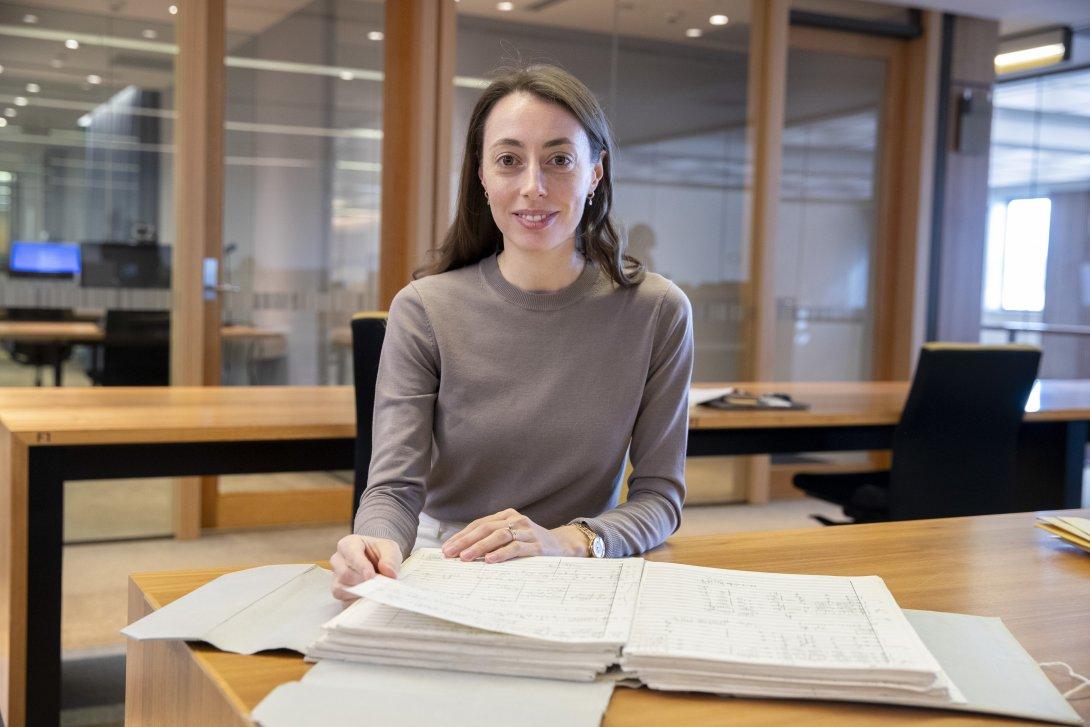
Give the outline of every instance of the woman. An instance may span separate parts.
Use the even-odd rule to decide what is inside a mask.
[[[335,573],[334,596],[353,599],[344,589],[380,573],[393,577],[413,546],[442,547],[445,556],[496,562],[528,555],[622,557],[656,547],[678,527],[685,490],[683,476],[687,431],[687,397],[693,354],[690,305],[678,287],[624,254],[625,246],[612,221],[611,135],[603,112],[588,88],[566,72],[551,66],[534,66],[499,77],[484,92],[470,119],[455,221],[432,260],[392,301],[378,375],[368,487],[360,502],[353,535],[343,538],[331,560]],[[633,465],[627,502],[617,505],[627,452]]]

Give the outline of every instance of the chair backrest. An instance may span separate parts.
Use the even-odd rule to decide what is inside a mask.
[[[1017,441],[1024,408],[1037,374],[1041,353],[1037,347],[1022,345],[928,344],[922,348],[910,392],[894,434],[889,496],[890,515],[893,520],[999,513],[1019,510],[1015,495]]]
[[[362,312],[353,316],[351,323],[353,374],[355,397],[357,429],[355,451],[355,468],[353,517],[367,484],[367,478],[372,449],[372,431],[376,386],[380,355],[385,335],[387,320],[387,312]]]
[[[106,313],[101,359],[101,369],[91,372],[92,379],[102,386],[164,386],[170,384],[170,310],[110,310]]]

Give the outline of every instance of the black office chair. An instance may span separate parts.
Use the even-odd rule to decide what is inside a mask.
[[[169,384],[170,351],[170,312],[163,310],[130,311],[126,310],[109,310],[105,316],[104,337],[88,375],[97,386],[164,386]]]
[[[40,387],[43,381],[43,368],[49,365],[53,370],[54,386],[61,386],[63,363],[70,358],[73,348],[71,344],[60,341],[33,343],[14,341],[4,341],[1,345],[14,363],[35,367],[35,386]],[[7,310],[5,317],[9,320],[28,321],[66,321],[75,319],[71,310],[33,309],[23,309],[15,308]]]
[[[842,506],[846,516],[856,523],[987,514],[1021,510],[1015,494],[1017,440],[1026,402],[1036,377],[1041,354],[1037,347],[1022,345],[930,344],[922,346],[914,379],[893,438],[891,469],[882,471],[834,474],[798,474],[792,479],[795,486],[814,497]],[[821,517],[814,517],[826,524],[838,524]]]
[[[386,331],[387,312],[363,312],[354,315],[351,322],[353,374],[355,396],[357,429],[355,449],[355,474],[352,518],[355,513],[367,484],[367,478],[372,449],[372,431],[376,385],[380,355]]]

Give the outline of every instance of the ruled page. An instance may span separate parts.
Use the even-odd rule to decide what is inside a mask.
[[[645,564],[632,630],[624,655],[653,655],[775,665],[814,666],[867,669],[882,668],[939,672],[939,666],[920,641],[880,578],[769,574],[650,562]]]
[[[413,565],[396,580],[379,576],[348,590],[354,594],[390,606],[476,628],[522,636],[568,642],[598,642],[623,644],[629,633],[644,561],[637,558],[604,560],[580,558],[540,557],[523,558],[497,564],[444,558],[438,549],[427,549],[416,552]]]

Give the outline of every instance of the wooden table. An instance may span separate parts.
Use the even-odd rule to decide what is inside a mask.
[[[163,388],[0,389],[0,709],[8,726],[57,724],[60,699],[60,619],[64,481],[131,477],[184,476],[352,469],[355,431],[353,393],[350,387]],[[689,454],[757,454],[781,452],[887,448],[908,387],[905,383],[838,384],[739,384],[762,391],[785,390],[813,407],[802,412],[692,412]],[[1061,507],[1071,500],[1077,502],[1083,451],[1090,412],[1090,382],[1043,382],[1040,411],[1027,414],[1027,439],[1042,447],[1041,460],[1062,451],[1066,470],[1042,460],[1042,471],[1053,476],[1048,507]]]
[[[1090,673],[1090,557],[1033,527],[1033,514],[1018,514],[789,531],[677,538],[648,555],[648,559],[736,569],[834,575],[881,575],[902,607],[998,616],[1037,661],[1066,661],[1077,673]],[[277,684],[300,679],[310,667],[294,652],[273,652],[251,656],[224,653],[202,643],[128,642],[126,689],[126,724],[130,726],[178,724],[249,725],[249,713]],[[604,725],[810,724],[919,724],[966,725],[1028,722],[940,711],[841,703],[720,698],[617,688],[606,715]],[[223,573],[228,569],[133,575],[130,581],[129,618],[132,622]],[[1090,698],[1071,703],[1084,718],[1090,718]]]

